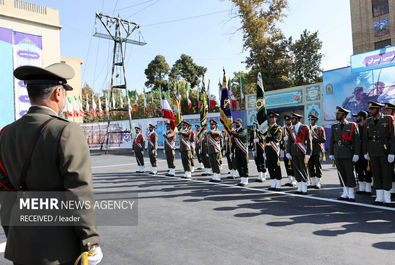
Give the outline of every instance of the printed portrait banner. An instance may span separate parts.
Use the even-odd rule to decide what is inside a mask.
[[[14,69],[20,66],[25,65],[30,65],[42,67],[42,37],[40,36],[14,31],[13,34],[13,40],[14,62]],[[15,118],[18,119],[26,113],[30,107],[30,103],[27,92],[24,82],[15,78],[14,84],[15,92]]]
[[[267,107],[268,109],[276,107],[285,107],[295,105],[303,104],[303,91],[302,89],[298,89],[296,90],[278,93],[268,94],[266,96]]]
[[[308,120],[309,115],[312,114],[318,117],[317,125],[319,126],[323,125],[322,124],[321,110],[320,103],[311,103],[313,104],[308,104],[306,105],[305,114],[306,119],[304,120]]]
[[[0,129],[15,120],[14,112],[14,100],[13,77],[13,57],[12,34],[12,30],[10,29],[0,27],[0,91],[0,97],[2,102],[0,105],[0,111],[1,115],[0,124]]]
[[[375,22],[374,23],[375,37],[379,37],[390,34],[389,33],[389,19],[387,18],[385,18]]]

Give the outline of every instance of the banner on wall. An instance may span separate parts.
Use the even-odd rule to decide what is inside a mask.
[[[320,103],[313,103],[311,104],[307,104],[306,107],[306,111],[305,109],[306,115],[305,120],[308,120],[309,115],[312,114],[318,117],[317,125],[321,126],[322,124],[321,110]]]
[[[30,65],[42,67],[42,37],[40,36],[14,31],[13,34],[13,39],[14,69],[20,66],[25,65]],[[30,102],[28,96],[26,88],[23,81],[15,79],[14,83],[15,103],[15,119],[18,119],[25,114],[28,110],[30,106]]]
[[[332,124],[336,122],[335,112],[338,105],[351,111],[351,113],[348,119],[352,119],[351,114],[357,113],[362,110],[368,110],[368,102],[373,101],[383,103],[389,102],[395,105],[395,67],[390,67],[362,72],[354,72],[353,74],[351,67],[347,67],[329,71],[323,73],[324,85],[324,94],[323,98],[324,106],[324,111],[325,127],[330,128]]]
[[[353,55],[351,57],[351,62],[352,72],[355,73],[388,67],[395,66],[395,46],[385,48],[364,53]]]
[[[0,97],[1,101],[0,108],[1,117],[0,122],[0,129],[10,123],[14,121],[14,99],[13,78],[11,78],[13,75],[13,59],[12,30],[10,29],[0,27],[0,91]]]

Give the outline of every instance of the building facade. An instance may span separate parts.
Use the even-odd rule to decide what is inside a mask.
[[[395,1],[391,0],[350,0],[353,47],[353,53],[356,54],[379,49],[390,46],[395,44]]]

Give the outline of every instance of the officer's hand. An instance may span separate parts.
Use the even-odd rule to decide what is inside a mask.
[[[288,160],[292,160],[292,157],[290,153],[287,153],[286,156]]]
[[[230,159],[233,159],[233,153],[230,153]]]
[[[288,136],[287,134],[284,138],[284,141],[288,141]]]
[[[335,159],[334,156],[335,155],[329,155],[330,160],[334,161],[333,160]]]
[[[352,161],[355,162],[357,162],[359,160],[359,156],[357,155],[353,155]]]
[[[266,153],[264,151],[263,156],[263,158],[266,159]]]
[[[370,158],[368,154],[367,154],[364,155],[365,160],[368,160],[369,162]]]
[[[152,154],[155,155],[155,150],[152,150]]]
[[[389,163],[393,163],[394,161],[395,156],[393,154],[389,154],[388,157],[388,161]]]
[[[163,151],[164,155],[166,152],[166,150],[164,148]]]
[[[95,248],[96,254],[92,256],[88,256],[88,264],[91,265],[95,265],[100,263],[103,257],[103,254],[100,247],[99,246]]]
[[[307,162],[308,160],[309,162],[310,156],[311,155],[306,155]]]
[[[284,157],[284,151],[282,149],[280,152],[280,157]]]
[[[257,139],[256,137],[254,140],[254,143],[258,143],[259,141],[258,137]]]
[[[256,153],[257,152],[253,151],[253,156],[256,157]]]

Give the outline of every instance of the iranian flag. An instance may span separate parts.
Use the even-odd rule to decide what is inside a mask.
[[[162,116],[164,119],[168,119],[170,121],[172,130],[176,129],[174,128],[176,127],[174,114],[167,100],[161,93],[161,108]]]
[[[123,92],[121,89],[120,94],[120,107],[122,110],[124,107],[123,101],[124,97]],[[121,115],[125,114],[124,113],[124,112],[125,111],[121,110]]]
[[[215,108],[216,104],[215,96],[213,95],[209,95],[209,106],[211,109]]]
[[[108,119],[110,111],[109,104],[109,98],[108,93],[105,92],[105,112]]]
[[[147,114],[147,105],[146,98],[145,87],[143,91],[144,101],[144,112],[146,116]]]
[[[154,92],[152,89],[151,93],[151,97],[152,109],[152,114],[155,115],[154,99]]]
[[[192,104],[189,98],[189,84],[187,81],[185,84],[186,95],[188,103],[188,108],[190,109],[192,108]]]
[[[86,110],[86,116],[87,114],[88,116],[90,107],[89,102],[89,96],[90,95],[86,94],[86,107],[85,112]]]
[[[69,117],[73,117],[73,106],[71,100],[69,96],[67,96],[67,116]]]
[[[137,113],[138,110],[138,95],[136,90],[135,89],[134,94],[135,99],[134,106]]]
[[[116,109],[116,104],[115,93],[112,93],[112,108],[115,109]],[[116,111],[114,109],[113,111],[113,115],[115,116],[116,115]]]
[[[240,92],[241,106],[245,107],[244,106],[244,96],[243,91],[245,80],[241,73],[240,74]]]
[[[236,109],[237,107],[237,101],[232,91],[231,86],[231,78],[229,78],[228,83],[228,88],[230,96],[231,101],[231,105],[233,109]]]
[[[92,104],[93,116],[96,117],[97,115],[96,109],[97,105],[96,107],[95,97],[93,93],[92,95]]]
[[[103,116],[103,112],[102,108],[101,101],[100,97],[98,97],[98,103],[99,107],[98,105],[99,109],[99,116],[102,117]]]
[[[79,117],[79,108],[76,96],[74,96],[73,107],[74,111],[74,115],[75,117]]]
[[[79,95],[79,106],[80,116],[83,117],[84,117],[84,115],[85,111],[84,113],[81,97],[81,95]]]
[[[198,109],[200,110],[201,105],[200,96],[200,91],[198,86],[197,88],[197,95]]]

